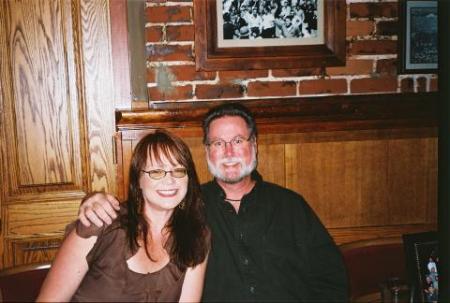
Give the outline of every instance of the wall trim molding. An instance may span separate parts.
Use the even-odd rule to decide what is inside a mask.
[[[232,100],[210,101],[197,101],[193,103],[169,102],[153,104],[153,108],[143,111],[133,111],[125,110],[116,112],[116,125],[118,130],[167,127],[200,127],[202,118],[210,107],[226,102],[241,102],[250,108],[254,114],[258,124],[262,124],[266,127],[276,126],[279,130],[281,123],[291,130],[301,132],[396,128],[423,127],[434,127],[438,126],[437,93],[427,93],[363,95],[289,98]],[[291,128],[295,125],[295,129]]]

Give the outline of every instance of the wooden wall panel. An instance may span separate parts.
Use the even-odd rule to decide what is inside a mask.
[[[382,225],[386,223],[386,217],[383,213],[386,206],[386,162],[385,142],[368,140],[366,141],[324,142],[295,145],[301,152],[298,165],[292,168],[298,173],[292,180],[292,189],[302,193],[328,227],[341,227],[371,225]]]
[[[263,145],[258,145],[258,166],[257,168],[266,181],[276,183],[283,186],[286,186],[285,159],[284,155],[285,153],[285,146],[282,144],[272,144],[268,143]]]
[[[435,222],[437,218],[437,204],[432,202],[437,201],[437,140],[434,138],[405,139],[389,140],[389,156],[388,171],[389,183],[387,191],[395,194],[389,196],[390,221],[400,224],[405,223],[416,223]]]
[[[204,147],[200,138],[189,138],[189,140],[185,140],[188,145],[190,148],[193,159],[197,170],[199,179],[201,183],[207,182],[208,181],[212,179],[212,175],[210,174],[207,166],[205,150]]]

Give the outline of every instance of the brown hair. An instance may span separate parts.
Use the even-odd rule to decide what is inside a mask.
[[[180,204],[185,206],[175,208],[173,213],[166,226],[169,236],[166,247],[169,253],[171,261],[183,270],[201,263],[206,257],[209,246],[209,232],[207,228],[204,210],[204,205],[201,195],[199,182],[194,163],[188,147],[181,139],[166,131],[158,130],[141,139],[134,150],[129,171],[129,187],[127,203],[128,210],[123,223],[127,230],[129,244],[131,251],[135,251],[139,248],[138,239],[143,239],[147,256],[152,259],[147,249],[149,225],[143,216],[143,209],[144,205],[143,196],[139,184],[139,179],[149,157],[154,157],[150,161],[160,162],[163,155],[174,164],[178,163],[186,168],[188,177],[188,187],[186,195]]]

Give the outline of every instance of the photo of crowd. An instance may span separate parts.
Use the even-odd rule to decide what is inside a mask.
[[[425,277],[423,288],[425,302],[436,303],[438,302],[438,297],[439,287],[438,282],[439,278],[438,271],[438,263],[439,259],[434,250],[429,256],[428,260],[426,262],[426,266],[424,267],[426,272]]]
[[[256,39],[273,39],[296,38],[306,38],[317,37],[317,0],[222,0],[223,36],[223,40]]]

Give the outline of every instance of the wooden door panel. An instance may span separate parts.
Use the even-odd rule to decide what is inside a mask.
[[[79,200],[73,201],[62,201],[52,202],[11,204],[6,207],[4,216],[6,219],[6,231],[5,236],[8,238],[16,236],[25,236],[32,237],[33,235],[40,234],[44,235],[55,234],[59,235],[63,234],[65,228],[68,222],[76,219],[79,206]]]
[[[29,264],[52,261],[53,260],[62,241],[60,237],[49,237],[51,238],[37,239],[26,239],[6,240],[6,249],[5,254],[4,267],[12,267]]]
[[[81,191],[83,186],[82,171],[82,160],[84,153],[80,139],[84,136],[81,130],[76,86],[74,61],[71,1],[3,1],[0,18],[5,21],[0,28],[0,36],[4,46],[0,52],[1,62],[9,62],[0,66],[3,82],[3,102],[5,109],[5,120],[2,138],[7,142],[3,149],[7,171],[4,180],[7,185],[6,200],[10,202],[26,199],[23,195],[67,190]]]
[[[52,241],[62,238],[65,225],[76,218],[78,206],[85,193],[94,190],[115,191],[115,171],[113,159],[114,109],[114,89],[111,58],[109,0],[41,0],[31,1],[9,0],[0,2],[0,164],[1,192],[0,198],[2,231],[0,235],[2,259],[0,267],[53,259],[56,248]]]

